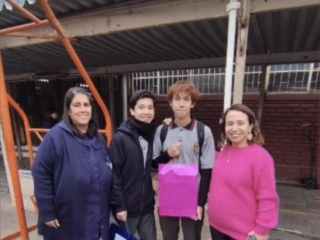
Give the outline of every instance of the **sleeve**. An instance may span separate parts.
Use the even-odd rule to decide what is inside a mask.
[[[58,157],[54,144],[52,136],[49,131],[45,136],[44,140],[40,145],[35,157],[35,160],[32,166],[32,174],[34,181],[34,186],[35,196],[39,213],[39,221],[44,223],[58,218],[57,217],[54,208],[54,172],[56,161]]]
[[[158,127],[156,132],[155,135],[153,145],[153,155],[152,168],[157,169],[158,169],[158,164],[161,163],[168,163],[171,159],[171,157],[169,155],[167,150],[165,151],[163,151],[163,147],[161,142],[160,135],[162,127],[162,125]]]
[[[125,159],[121,143],[121,139],[119,139],[117,133],[112,140],[110,146],[109,153],[110,151],[110,158],[112,163],[113,177],[113,186],[111,194],[110,202],[116,213],[123,212],[121,211],[126,211],[125,199],[123,195],[122,186],[122,171],[124,167],[126,159]]]
[[[274,165],[272,157],[267,153],[259,158],[264,158],[255,162],[253,172],[254,186],[254,190],[258,204],[258,210],[255,227],[253,231],[258,234],[262,236],[268,235],[270,230],[276,227],[278,222],[279,200],[276,190],[276,185]]]
[[[200,157],[200,161],[201,167],[199,172],[201,177],[200,180],[199,192],[198,197],[198,206],[204,207],[207,201],[207,198],[210,186],[212,169],[213,165],[215,161],[215,152],[214,139],[211,131],[209,127],[205,126],[205,138],[206,136],[204,143],[202,147],[202,156]]]

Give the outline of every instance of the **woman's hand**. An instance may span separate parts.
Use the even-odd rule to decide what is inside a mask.
[[[172,121],[172,118],[166,118],[163,120],[163,124],[168,125],[170,125]]]
[[[57,229],[60,227],[59,221],[56,219],[48,222],[46,222],[46,224],[47,226]]]
[[[248,238],[249,240],[250,236],[254,236],[256,240],[268,240],[269,238],[268,234],[267,236],[261,236],[257,234],[253,231],[252,231],[248,234]]]

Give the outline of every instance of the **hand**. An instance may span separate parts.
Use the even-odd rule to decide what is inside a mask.
[[[181,152],[181,147],[180,143],[174,143],[168,150],[168,154],[171,158],[175,158],[179,156]]]
[[[117,214],[117,219],[121,221],[126,222],[127,220],[127,211],[123,211],[118,213]]]
[[[202,220],[203,216],[203,207],[198,206],[197,209],[197,217],[195,218],[192,219],[196,221],[198,220]]]
[[[166,118],[163,120],[163,124],[168,125],[170,125],[171,121],[172,123],[172,118]]]
[[[46,225],[53,228],[58,229],[58,227],[60,227],[59,221],[56,219],[45,223]]]
[[[256,239],[257,240],[268,240],[269,238],[268,234],[267,236],[261,236],[257,234],[253,231],[251,231],[248,235],[248,240],[250,236],[254,236]]]

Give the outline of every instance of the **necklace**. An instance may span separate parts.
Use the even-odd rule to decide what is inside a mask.
[[[234,151],[232,151],[232,148],[230,148],[228,153],[228,159],[226,161],[228,163],[230,162],[230,159],[233,157],[234,154],[236,153]],[[232,154],[231,154],[231,151],[232,151]],[[230,156],[230,155],[232,155]]]

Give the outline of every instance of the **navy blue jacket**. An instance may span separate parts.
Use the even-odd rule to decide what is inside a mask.
[[[70,240],[96,240],[99,238],[88,238],[88,231],[93,226],[88,226],[88,218],[92,218],[92,216],[97,216],[97,213],[87,213],[93,209],[88,208],[93,199],[101,202],[95,209],[99,215],[98,219],[95,218],[96,225],[99,224],[99,229],[93,230],[101,233],[103,240],[108,240],[109,230],[109,199],[112,183],[112,173],[109,165],[110,161],[107,150],[106,143],[101,135],[97,136],[90,145],[84,140],[76,137],[65,123],[62,122],[58,124],[47,133],[37,152],[34,163],[32,167],[32,173],[34,180],[36,202],[39,210],[38,233],[49,239]],[[99,172],[104,178],[98,187],[97,195],[92,196],[92,186],[91,179],[97,168],[99,168]],[[58,219],[60,226],[57,230],[46,225],[45,222]],[[94,164],[91,162],[93,154],[96,160]]]
[[[148,143],[148,151],[146,164],[144,168],[144,159],[139,140],[139,136],[134,127],[128,126],[127,121],[124,121],[118,129],[113,138],[110,147],[110,155],[113,167],[113,187],[111,200],[111,204],[114,208],[116,213],[123,211],[127,211],[129,217],[134,217],[143,216],[154,211],[155,197],[155,193],[152,186],[151,169],[153,146],[152,142]]]

